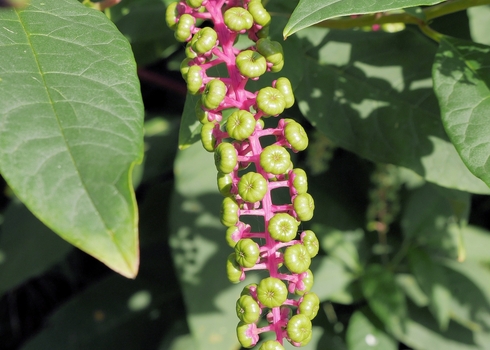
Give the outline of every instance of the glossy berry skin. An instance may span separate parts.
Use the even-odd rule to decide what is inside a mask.
[[[260,173],[250,172],[242,176],[238,184],[238,192],[242,199],[248,202],[254,203],[262,200],[267,191],[268,187],[267,181]]]
[[[259,24],[261,26],[267,26],[270,24],[271,18],[270,14],[266,11],[262,4],[260,0],[253,0],[249,3],[248,8],[248,10],[253,17],[255,23]]]
[[[231,144],[227,143],[221,143],[216,147],[214,155],[215,161],[216,166],[218,171],[224,174],[228,174],[231,173],[237,164],[237,153],[235,148]]]
[[[194,95],[198,93],[201,88],[203,83],[201,71],[201,67],[196,65],[192,65],[187,71],[186,81],[187,83],[187,88],[189,92],[190,93]]]
[[[305,273],[306,275],[302,280],[303,283],[305,288],[301,290],[297,288],[295,289],[294,293],[301,296],[307,293],[311,290],[312,287],[314,282],[314,278],[312,273],[311,270],[307,270]]]
[[[202,94],[202,98],[201,98],[203,106],[208,109],[214,109],[218,107],[223,100],[226,94],[227,90],[226,86],[221,80],[217,79],[213,79],[207,83],[204,90]]]
[[[178,2],[174,2],[170,4],[169,4],[166,10],[166,14],[165,18],[167,26],[172,30],[176,30],[177,26],[177,19],[179,14],[178,13],[177,8]]]
[[[202,109],[202,104],[201,100],[198,100],[195,107],[196,118],[201,124],[205,124],[209,122],[208,117],[208,112]]]
[[[297,244],[287,247],[284,253],[284,263],[287,268],[292,272],[297,274],[301,274],[309,269],[311,262],[311,258],[309,254],[307,249],[301,244]]]
[[[224,21],[227,27],[231,30],[236,32],[240,32],[251,28],[254,22],[253,16],[245,9],[241,7],[233,7],[225,11],[224,16]]]
[[[242,296],[244,295],[253,296],[252,289],[257,289],[258,285],[254,283],[253,283],[244,287],[240,295]]]
[[[245,268],[249,268],[253,267],[257,263],[259,256],[260,251],[258,245],[252,239],[246,238],[240,240],[235,246],[235,251],[237,263],[241,266]]]
[[[269,173],[277,175],[286,173],[291,166],[291,161],[290,156],[286,149],[280,146],[276,145],[271,145],[264,148],[260,156],[260,164],[265,171]]]
[[[286,213],[277,213],[270,219],[268,229],[269,233],[273,239],[279,241],[284,242],[288,242],[294,239],[296,236],[299,223],[290,215]]]
[[[235,225],[238,221],[238,217],[239,207],[236,201],[231,197],[225,197],[222,203],[221,212],[221,223],[225,226],[231,226]]]
[[[301,235],[301,240],[303,244],[307,250],[311,258],[315,257],[318,254],[319,250],[319,242],[314,232],[310,230],[305,230]]]
[[[293,202],[293,206],[299,220],[304,221],[309,221],[313,217],[314,207],[315,209],[314,201],[311,195],[307,193],[298,195],[294,198]]]
[[[220,193],[225,197],[231,196],[231,192],[233,181],[232,175],[219,172],[217,174],[217,182],[218,188]]]
[[[228,280],[233,283],[238,283],[241,281],[241,277],[243,273],[241,269],[241,268],[236,261],[236,257],[234,252],[228,256],[226,266]]]
[[[256,101],[258,109],[266,115],[271,116],[275,116],[281,114],[284,110],[286,105],[286,101],[284,95],[277,89],[270,87],[266,87],[261,89],[260,89],[257,95]]]
[[[206,27],[201,29],[195,34],[190,42],[192,48],[194,52],[201,54],[205,53],[211,50],[216,44],[217,38],[217,34],[215,30],[208,27]]]
[[[241,345],[245,348],[251,348],[256,345],[259,339],[259,337],[254,331],[256,328],[255,324],[249,324],[242,322],[240,322],[237,326],[236,330],[237,334],[237,337]]]
[[[186,3],[193,8],[198,8],[202,6],[202,4],[203,0],[186,0]]]
[[[282,305],[286,301],[288,293],[287,289],[284,283],[280,279],[273,277],[269,277],[261,280],[257,288],[257,297],[261,304],[269,308],[278,307]]]
[[[243,295],[236,301],[236,312],[239,319],[244,323],[249,324],[257,322],[261,314],[261,310],[259,306],[255,300],[251,296],[247,295]]]
[[[303,297],[298,307],[298,313],[303,314],[306,316],[311,320],[313,320],[316,316],[318,312],[320,304],[320,301],[318,297],[315,293],[308,293],[303,296]]]
[[[293,150],[298,151],[304,151],[307,147],[309,142],[308,137],[303,127],[298,123],[290,119],[287,123],[284,129],[284,135],[286,139],[291,146]]]
[[[311,337],[312,329],[312,325],[310,319],[305,315],[301,314],[297,314],[292,317],[289,321],[287,325],[287,333],[290,340],[296,343],[301,343],[301,345],[306,345],[305,341]]]
[[[274,87],[277,89],[284,95],[286,104],[285,103],[285,108],[289,108],[293,106],[295,101],[295,100],[292,87],[290,82],[288,78],[282,77],[281,77],[277,79]]]
[[[239,231],[238,227],[234,226],[229,226],[226,232],[226,240],[228,244],[231,248],[235,248],[238,242],[237,241],[233,239],[233,235]]]
[[[195,23],[195,18],[188,14],[185,14],[181,15],[178,23],[174,33],[174,37],[179,41],[182,42],[186,42],[191,36],[191,29],[194,27]]]
[[[255,131],[256,121],[254,117],[250,112],[244,110],[240,110],[232,113],[228,119],[226,125],[226,129],[230,137],[231,137],[237,140],[242,141],[246,139]]]
[[[257,41],[256,46],[257,50],[260,54],[264,56],[267,61],[268,62],[272,63],[271,72],[279,72],[283,68],[284,64],[284,57],[282,47],[280,43],[274,41],[270,41],[270,40],[266,38],[262,38]]]
[[[273,340],[268,340],[263,343],[259,349],[260,350],[285,350],[283,346],[277,341]]]
[[[213,134],[214,129],[216,124],[211,122],[210,123],[206,123],[202,126],[201,133],[201,141],[204,149],[208,151],[209,152],[214,152],[216,140]]]
[[[294,179],[292,183],[292,185],[299,195],[307,192],[308,188],[307,176],[305,171],[303,169],[299,168],[294,168],[290,174],[290,178],[294,176]]]
[[[265,58],[259,53],[255,51],[249,50],[245,50],[238,54],[236,58],[236,65],[241,74],[246,77],[251,78],[256,78],[262,75],[266,72],[267,68],[267,62]]]

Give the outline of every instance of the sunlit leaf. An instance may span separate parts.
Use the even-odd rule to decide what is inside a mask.
[[[394,350],[398,349],[397,341],[387,334],[379,323],[381,323],[372,314],[369,309],[365,308],[364,309],[358,310],[351,316],[347,330],[346,337],[349,350],[363,350],[367,349],[380,350]]]

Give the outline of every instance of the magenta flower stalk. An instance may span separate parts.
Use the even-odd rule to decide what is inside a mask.
[[[294,104],[293,90],[288,78],[280,77],[270,86],[253,93],[245,88],[249,80],[256,80],[266,72],[279,72],[285,64],[281,44],[267,39],[271,18],[259,0],[183,0],[169,5],[166,15],[166,22],[175,32],[176,39],[186,44],[186,58],[180,67],[190,93],[202,96],[196,107],[197,118],[202,124],[201,138],[204,149],[214,153],[218,176],[218,187],[224,198],[221,210],[221,222],[228,227],[225,238],[234,251],[227,259],[227,276],[234,284],[243,281],[248,271],[265,270],[270,274],[259,283],[246,286],[236,304],[238,319],[237,336],[242,346],[249,348],[257,345],[261,332],[274,332],[276,340],[261,343],[261,350],[281,350],[285,339],[295,346],[305,345],[312,339],[312,320],[319,310],[319,299],[315,293],[310,292],[314,277],[309,269],[311,258],[318,254],[319,245],[315,234],[309,229],[298,234],[299,223],[312,219],[314,207],[313,198],[307,192],[307,176],[302,169],[294,168],[289,153],[304,150],[308,144],[306,132],[300,124],[290,119],[280,119],[275,128],[265,128],[263,118],[276,117]],[[243,220],[246,216],[262,217],[264,225],[264,231],[254,232]],[[272,192],[287,187],[291,200],[280,204],[272,202]],[[234,44],[240,35],[246,35],[256,44],[244,50],[237,49]],[[218,65],[225,65],[229,76],[217,77],[208,75],[208,70]],[[213,27],[196,27],[197,20],[212,21]],[[268,323],[260,328],[258,324],[263,314]],[[264,139],[274,139],[273,143],[263,146]]]

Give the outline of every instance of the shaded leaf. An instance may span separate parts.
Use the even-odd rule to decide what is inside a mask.
[[[355,245],[351,242],[345,239],[345,238],[348,233],[331,228],[315,225],[312,229],[316,232],[321,232],[321,247],[332,257],[340,261],[353,273],[359,273],[362,269],[359,259],[359,256]],[[362,230],[359,229],[361,235],[363,235]]]
[[[398,9],[426,5],[432,5],[445,1],[443,0],[400,0],[396,1],[390,0],[376,0],[365,2],[361,2],[354,0],[301,0],[291,16],[283,32],[284,37],[287,37],[302,29],[306,28],[330,18],[349,15],[382,12]]]
[[[418,306],[421,307],[427,306],[429,302],[429,298],[427,296],[420,287],[417,282],[414,276],[410,274],[398,273],[396,276],[396,280],[398,284],[409,298]]]
[[[364,308],[354,312],[350,319],[346,335],[346,339],[349,350],[364,350],[368,348],[378,350],[398,350],[398,342],[384,331],[382,325],[379,324],[379,320],[371,313],[369,309]]]
[[[131,183],[131,172],[134,164],[142,160],[143,110],[134,60],[128,43],[112,23],[99,11],[87,8],[75,0],[34,0],[26,10],[9,10],[0,12],[0,27],[4,28],[0,35],[0,158],[0,171],[17,195],[38,218],[66,240],[100,260],[116,271],[128,277],[134,277],[138,271],[139,258],[137,234],[137,210]]]
[[[328,30],[317,28],[310,28],[301,33],[305,49],[305,75],[296,92],[298,106],[305,117],[318,129],[340,147],[345,148],[375,162],[389,163],[409,168],[430,181],[443,186],[478,193],[490,193],[490,189],[468,170],[445,133],[440,117],[437,101],[432,90],[431,76],[432,56],[435,52],[435,46],[421,35],[410,30],[392,34],[373,32]]]
[[[443,123],[447,133],[465,163],[472,172],[490,186],[490,121],[488,117],[488,111],[490,107],[490,46],[448,37],[443,37],[440,42],[440,46],[435,59],[433,69],[434,89],[439,101]]]
[[[74,248],[57,236],[36,218],[20,203],[13,201],[5,212],[5,220],[2,225],[2,229],[0,233],[0,295],[26,281],[30,278],[38,276],[63,259]]]

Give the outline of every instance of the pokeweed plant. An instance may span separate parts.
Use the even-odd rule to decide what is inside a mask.
[[[236,304],[238,318],[237,337],[243,347],[255,347],[262,332],[274,332],[276,340],[263,343],[260,349],[282,349],[283,338],[296,346],[306,345],[312,338],[312,320],[319,310],[319,297],[311,291],[313,276],[310,267],[311,259],[318,254],[319,243],[313,230],[298,231],[301,222],[311,220],[314,209],[314,200],[308,192],[306,171],[294,168],[287,148],[295,152],[306,150],[309,138],[302,126],[292,119],[280,119],[276,127],[266,127],[263,118],[277,117],[287,108],[292,107],[295,101],[291,82],[284,76],[273,81],[272,85],[253,92],[247,90],[247,82],[258,78],[266,72],[280,72],[285,63],[281,43],[267,39],[271,17],[260,0],[230,1],[218,0],[176,1],[167,7],[166,24],[175,31],[175,39],[186,44],[186,57],[181,64],[181,72],[190,93],[200,95],[196,108],[197,119],[202,123],[201,138],[203,147],[214,154],[219,192],[225,197],[221,209],[221,223],[227,227],[226,234],[227,243],[235,250],[227,259],[227,274],[231,282],[237,283],[245,279],[246,272],[254,270],[268,270],[269,276],[258,283],[246,286]],[[290,195],[290,202],[278,204],[272,202],[272,191],[287,187]],[[242,221],[245,216],[262,217],[264,230],[257,232]],[[234,45],[241,35],[247,36],[255,44],[240,51]],[[228,75],[220,77],[209,76],[208,70],[218,65],[225,65]],[[211,22],[212,27],[198,28],[196,22],[201,19]],[[261,314],[265,314],[269,325],[257,327]],[[261,139],[273,136],[276,141],[264,147]],[[225,121],[222,114],[231,109],[231,113]]]

